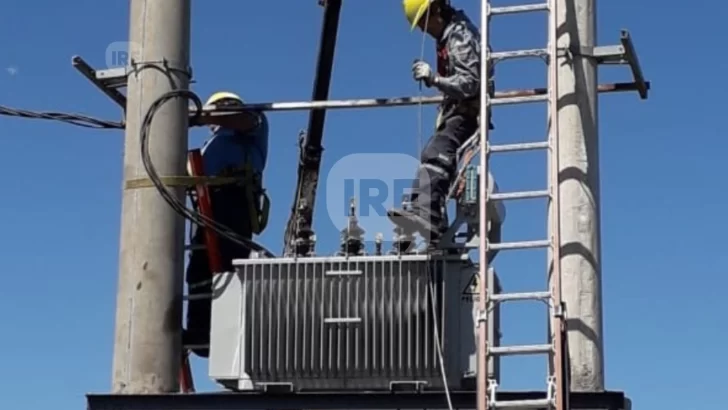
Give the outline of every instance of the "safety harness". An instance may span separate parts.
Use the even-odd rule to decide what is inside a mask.
[[[457,198],[461,195],[465,187],[464,171],[477,152],[477,144],[470,144],[470,146],[465,148],[459,162],[463,165],[455,179],[455,183],[451,192],[448,197],[453,196]],[[439,76],[447,77],[452,74],[449,72],[450,58],[445,40],[436,41],[437,71]],[[480,98],[477,96],[460,102],[458,102],[457,112],[464,115],[471,115],[480,118]],[[491,98],[494,96],[495,88],[493,77],[494,73],[493,67],[489,67],[488,72],[488,91]],[[455,104],[455,102],[444,102],[439,111],[436,121],[436,128],[440,127],[443,113],[447,104]],[[488,112],[489,129],[494,129],[491,119],[490,108]]]
[[[249,155],[245,163],[242,167],[229,167],[225,169],[220,173],[219,177],[228,179],[229,182],[222,184],[217,184],[218,187],[226,188],[234,185],[243,189],[247,204],[250,221],[250,225],[252,233],[258,235],[264,231],[268,224],[270,207],[270,200],[263,186],[262,173],[254,170],[252,164],[252,160]]]
[[[451,75],[449,71],[450,61],[450,57],[447,48],[446,41],[442,40],[436,41],[437,71],[441,77],[447,77]],[[457,112],[464,115],[479,116],[480,100],[479,95],[459,102],[447,102],[443,103],[443,108],[448,104],[458,104]],[[493,70],[491,66],[488,71],[488,87],[490,96],[494,96]],[[440,118],[438,114],[437,126],[439,126]],[[490,129],[494,128],[491,122],[489,125]],[[444,111],[442,108],[440,112]]]
[[[252,164],[252,160],[249,155],[243,167],[228,170],[223,172],[223,176],[231,176],[237,179],[236,185],[243,188],[249,214],[251,231],[255,234],[258,235],[264,231],[268,224],[270,207],[270,200],[263,186],[262,173],[254,170]]]

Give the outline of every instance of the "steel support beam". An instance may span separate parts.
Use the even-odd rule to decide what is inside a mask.
[[[310,409],[329,410],[352,409],[443,409],[447,407],[445,392],[438,391],[400,393],[382,392],[318,392],[285,394],[247,393],[200,393],[185,395],[174,394],[152,395],[87,395],[88,410],[248,410],[257,409],[280,410],[301,410]],[[622,392],[602,392],[600,393],[571,393],[570,398],[571,410],[626,410],[625,405],[627,400]],[[475,391],[456,391],[450,392],[454,409],[473,409],[475,401]],[[498,392],[496,401],[534,400],[546,397],[545,392]]]

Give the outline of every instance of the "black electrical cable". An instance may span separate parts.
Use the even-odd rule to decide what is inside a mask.
[[[188,90],[173,90],[161,96],[151,104],[142,122],[140,133],[140,140],[142,161],[152,183],[164,200],[180,215],[198,225],[211,230],[231,241],[252,250],[264,253],[268,257],[275,257],[275,255],[261,245],[238,234],[229,228],[194,210],[187,207],[186,203],[182,201],[163,183],[152,162],[149,150],[149,141],[151,125],[155,114],[166,102],[176,98],[182,98],[193,101],[196,108],[195,118],[202,113],[202,103],[198,96]]]
[[[63,122],[73,125],[89,128],[100,129],[124,129],[124,123],[97,119],[83,115],[52,112],[37,112],[12,108],[0,105],[0,115],[18,117],[22,118],[41,119],[51,120]]]

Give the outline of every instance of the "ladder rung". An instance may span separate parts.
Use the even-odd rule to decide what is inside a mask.
[[[489,244],[489,250],[509,250],[526,249],[545,248],[550,246],[550,240],[536,240],[534,241],[520,241],[514,242],[492,243]]]
[[[490,15],[500,15],[522,13],[537,11],[548,11],[548,3],[540,3],[538,4],[533,4],[510,6],[496,7],[490,8]]]
[[[516,143],[512,144],[492,145],[489,146],[489,153],[507,152],[528,151],[542,149],[546,149],[549,147],[549,143],[546,141],[541,142],[536,142]]]
[[[490,296],[490,300],[498,302],[513,301],[538,300],[542,300],[549,299],[551,296],[548,291],[541,291],[539,292],[530,292],[510,293],[494,294]]]
[[[516,200],[523,199],[528,199],[550,197],[550,194],[548,190],[540,190],[538,191],[526,191],[503,193],[494,193],[489,196],[488,199],[494,201]]]
[[[183,345],[183,349],[189,349],[187,350],[198,349],[206,349],[210,347],[210,345],[208,344],[185,344],[187,345]]]
[[[502,97],[488,99],[491,106],[523,104],[539,102],[548,100],[548,94],[537,94],[535,95],[531,95],[511,97]]]
[[[210,299],[214,298],[212,293],[200,293],[202,294],[185,295],[183,296],[183,300],[188,301],[203,300]]]
[[[543,57],[548,55],[548,50],[544,48],[539,49],[529,49],[509,51],[499,52],[494,52],[490,54],[491,61],[500,61],[504,60],[520,58],[537,57]]]
[[[538,345],[526,345],[506,346],[502,346],[492,347],[488,349],[488,353],[492,355],[504,356],[513,355],[519,355],[538,354],[551,353],[553,350],[552,345],[548,344],[542,344]]]
[[[549,408],[553,405],[552,400],[548,399],[534,399],[530,400],[523,400],[501,401],[497,401],[492,404],[494,408],[507,409],[515,408],[522,409],[544,409]]]

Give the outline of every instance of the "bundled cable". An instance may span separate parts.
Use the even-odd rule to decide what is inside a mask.
[[[202,113],[202,102],[196,94],[186,90],[175,90],[164,94],[151,104],[142,122],[140,133],[140,140],[142,161],[151,182],[162,197],[172,208],[175,212],[194,223],[206,229],[210,229],[227,239],[237,244],[258,252],[264,253],[266,257],[276,257],[273,253],[253,241],[238,234],[229,228],[198,212],[187,207],[186,203],[178,198],[176,194],[166,186],[154,167],[149,150],[149,142],[151,125],[155,114],[166,102],[176,98],[184,98],[192,101],[196,108],[196,117]]]
[[[63,122],[73,125],[89,128],[102,129],[124,129],[124,124],[120,122],[101,120],[84,115],[63,113],[51,112],[38,112],[16,109],[0,105],[0,115],[26,118],[52,120]]]

